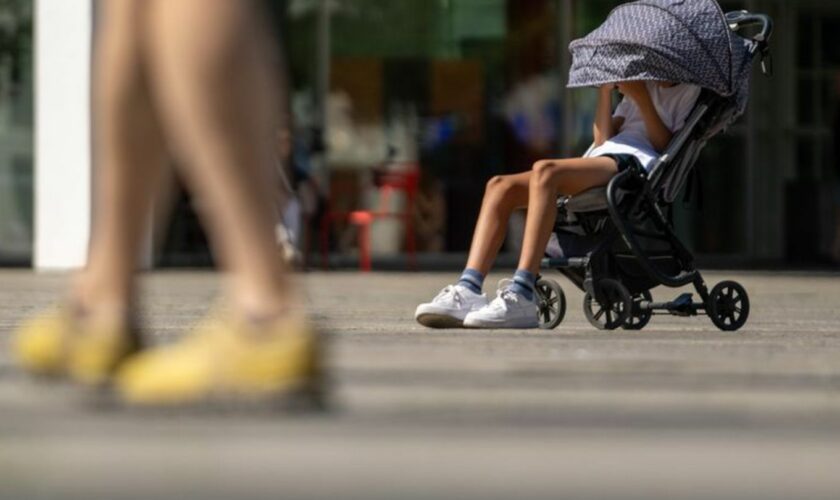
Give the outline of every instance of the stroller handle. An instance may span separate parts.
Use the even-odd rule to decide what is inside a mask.
[[[761,31],[757,34],[751,37],[754,41],[764,44],[768,43],[773,33],[774,27],[774,23],[771,17],[765,14],[751,13],[745,10],[726,13],[726,19],[730,27],[734,31],[738,31],[746,27],[761,26]]]

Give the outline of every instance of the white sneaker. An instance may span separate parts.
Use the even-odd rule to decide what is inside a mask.
[[[515,329],[526,329],[537,328],[539,324],[537,303],[533,300],[529,300],[513,291],[509,288],[513,280],[501,280],[496,298],[485,307],[477,311],[469,313],[464,320],[464,326],[470,328]]]
[[[463,328],[463,322],[468,313],[483,308],[489,303],[486,294],[477,294],[468,288],[457,284],[445,287],[430,303],[420,304],[416,310],[415,319],[422,325],[432,328]]]

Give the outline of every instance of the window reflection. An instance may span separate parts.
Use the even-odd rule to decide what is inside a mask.
[[[32,144],[33,109],[32,50],[32,0],[0,0],[0,263],[22,263],[31,260],[32,242],[33,159]]]

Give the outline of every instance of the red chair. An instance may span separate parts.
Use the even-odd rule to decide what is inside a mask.
[[[396,219],[402,221],[405,233],[405,249],[408,255],[410,269],[416,269],[416,237],[414,223],[416,197],[419,186],[419,168],[415,163],[400,166],[391,164],[387,170],[374,170],[374,185],[379,189],[379,206],[374,210],[333,211],[330,206],[322,219],[320,241],[323,268],[326,268],[328,263],[329,239],[332,224],[337,221],[344,221],[357,227],[361,270],[366,272],[372,270],[371,255],[371,225],[378,219]],[[396,192],[405,194],[406,203],[403,210],[395,211],[391,208],[392,196]]]

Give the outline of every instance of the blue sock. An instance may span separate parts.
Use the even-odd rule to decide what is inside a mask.
[[[466,268],[459,279],[457,284],[463,286],[477,294],[481,294],[484,280],[484,275],[475,269]]]
[[[534,301],[534,292],[536,281],[536,276],[526,270],[518,269],[514,275],[512,284],[510,285],[510,289],[519,295],[531,301]]]

